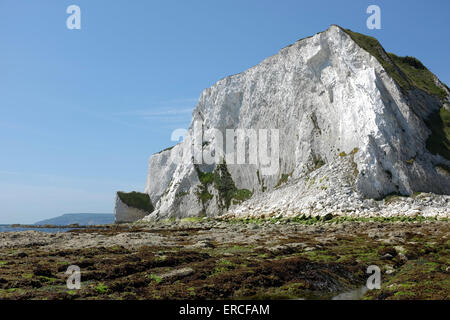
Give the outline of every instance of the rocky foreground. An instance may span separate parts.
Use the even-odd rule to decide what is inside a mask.
[[[299,217],[290,219],[250,220],[189,219],[78,229],[65,233],[50,234],[36,231],[0,233],[0,299],[255,299],[329,299],[336,297],[371,299],[450,299],[450,223],[448,219],[420,218],[348,218],[328,216],[320,218]],[[382,271],[382,286],[380,290],[361,290],[369,276],[366,272],[368,265],[378,265]],[[81,290],[69,290],[66,286],[66,270],[71,264],[81,267]]]

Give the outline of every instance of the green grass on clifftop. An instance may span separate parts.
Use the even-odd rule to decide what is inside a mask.
[[[388,53],[390,57],[406,76],[411,85],[428,93],[428,94],[437,96],[441,98],[446,98],[446,93],[443,89],[436,85],[435,80],[435,76],[417,59],[413,57],[408,56],[404,57],[400,57],[392,53]]]
[[[417,88],[427,93],[427,94],[437,96],[443,100],[446,96],[446,92],[435,83],[434,76],[419,60],[413,57],[400,57],[392,53],[387,53],[378,41],[378,40],[372,37],[355,32],[348,29],[343,29],[358,45],[376,58],[388,73],[405,92],[413,88]]]
[[[143,210],[150,213],[154,210],[154,208],[151,202],[150,198],[148,194],[144,193],[134,192],[135,191],[128,193],[122,192],[118,192],[118,195],[121,201],[127,205],[127,206]]]

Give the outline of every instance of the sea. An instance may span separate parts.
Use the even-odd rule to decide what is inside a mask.
[[[0,232],[17,232],[33,230],[35,231],[51,233],[65,232],[72,229],[74,228],[32,228],[28,227],[14,226],[10,225],[0,224]]]

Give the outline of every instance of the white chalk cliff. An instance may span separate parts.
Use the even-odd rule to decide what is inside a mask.
[[[448,149],[438,154],[436,145],[449,146],[445,136],[432,137],[436,130],[430,122],[440,111],[449,113],[449,89],[433,75],[433,88],[438,94],[425,90],[405,74],[393,57],[379,47],[375,55],[365,50],[357,35],[334,25],[327,30],[308,38],[300,40],[244,72],[224,78],[203,92],[193,113],[192,125],[183,142],[150,158],[146,190],[156,210],[144,219],[208,215],[264,216],[282,215],[289,216],[304,215],[345,214],[362,216],[407,214],[450,217],[450,186]],[[204,141],[201,146],[210,153],[215,141],[207,134],[214,128],[223,132],[227,129],[279,129],[279,160],[277,173],[263,176],[263,164],[194,165],[193,161],[173,161],[181,154],[186,155],[193,145],[195,121],[203,121]],[[390,194],[410,196],[392,201],[379,200]],[[418,73],[429,72],[416,65]],[[217,186],[222,182],[229,185],[229,193],[226,186]]]
[[[118,194],[116,194],[115,207],[114,209],[115,223],[128,223],[137,221],[143,218],[149,214],[149,212],[147,212],[141,209],[130,206],[123,202]]]

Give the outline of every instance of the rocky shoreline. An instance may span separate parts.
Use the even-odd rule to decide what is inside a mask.
[[[369,199],[357,193],[352,179],[344,180],[341,176],[351,176],[354,169],[350,156],[346,156],[333,164],[325,165],[313,172],[308,176],[298,180],[294,180],[282,185],[270,193],[258,195],[236,207],[232,207],[226,216],[233,217],[293,217],[301,215],[310,216],[323,216],[330,214],[342,216],[361,217],[367,218],[372,217],[421,217],[450,218],[450,195],[441,195],[423,192],[417,192],[410,196],[404,196],[394,193],[379,200]],[[296,201],[301,193],[301,201]]]
[[[369,290],[356,297],[366,299],[450,299],[450,222],[446,219],[416,217],[366,219],[358,219],[327,216],[321,218],[273,219],[182,219],[76,229],[63,233],[46,233],[35,231],[0,233],[0,299],[248,299],[328,299],[363,286],[369,276],[366,272],[368,265],[378,265],[382,272],[382,290]],[[81,268],[81,290],[69,290],[66,286],[66,270],[72,264]]]

